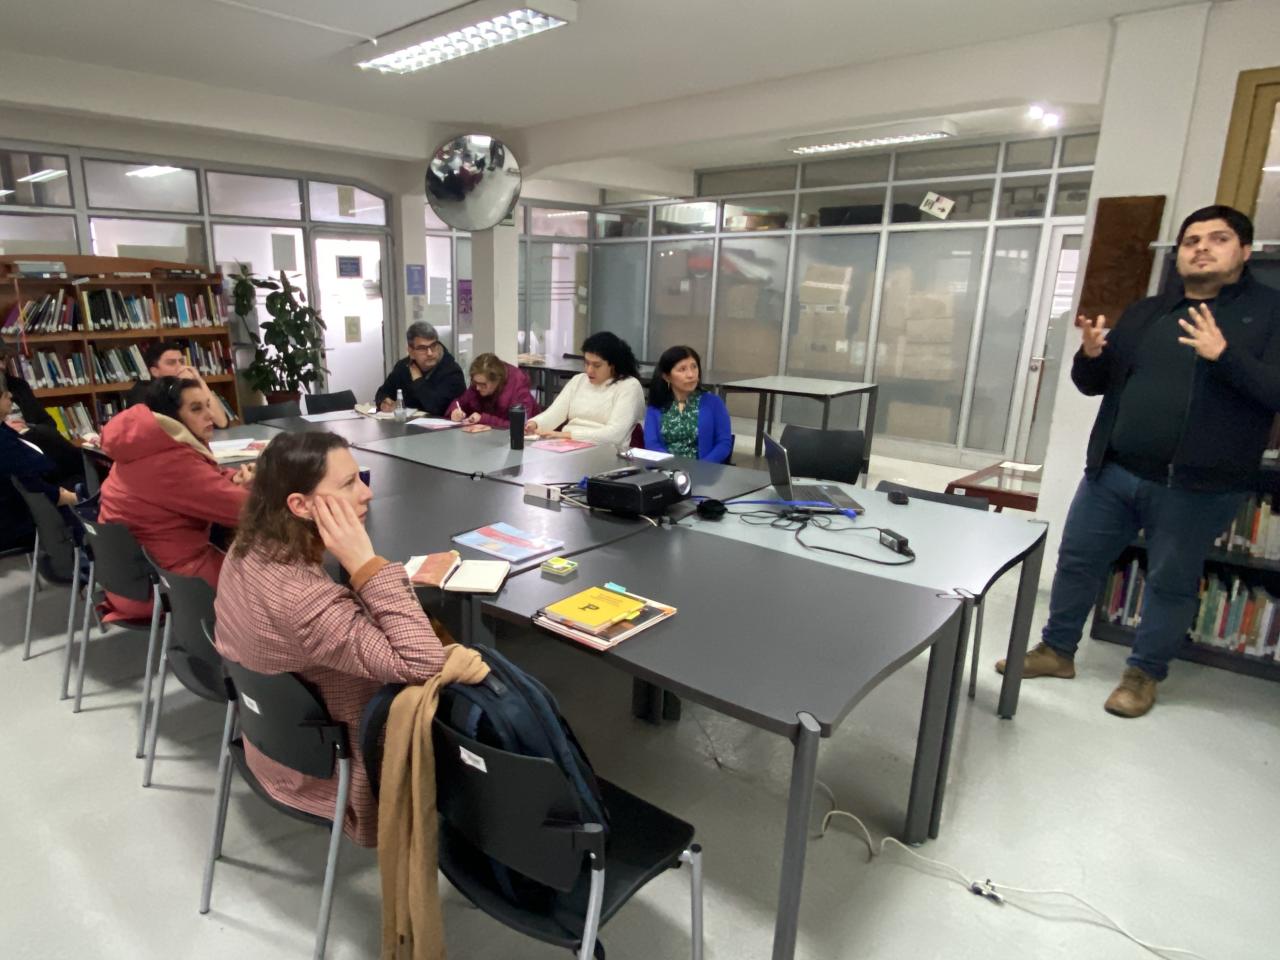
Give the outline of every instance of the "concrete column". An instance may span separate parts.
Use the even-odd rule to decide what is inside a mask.
[[[513,224],[502,224],[491,229],[472,233],[472,262],[473,346],[472,357],[491,351],[509,363],[516,363],[518,351],[518,232]]]
[[[407,267],[424,267],[426,262],[425,218],[425,192],[398,193],[395,197],[397,254],[393,259],[392,276],[392,291],[389,299],[394,305],[385,337],[387,369],[405,355],[405,331],[410,323],[425,319],[426,295],[409,293]]]
[[[1163,195],[1167,197],[1162,236],[1188,212],[1174,209],[1197,85],[1198,67],[1211,3],[1201,3],[1117,18],[1105,92],[1099,144],[1091,192],[1091,210],[1082,242],[1086,257],[1092,238],[1093,214],[1098,198],[1137,195]],[[1069,332],[1058,383],[1037,515],[1051,524],[1042,577],[1047,583],[1054,571],[1063,522],[1084,467],[1087,440],[1100,400],[1081,395],[1070,379],[1070,357],[1079,348],[1079,335]],[[1082,281],[1087,261],[1078,274]]]

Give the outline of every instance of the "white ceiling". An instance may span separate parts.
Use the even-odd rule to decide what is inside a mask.
[[[404,77],[365,73],[354,68],[351,50],[360,40],[267,17],[207,0],[0,0],[0,48],[191,80],[237,90],[272,94],[423,121],[482,123],[508,127],[524,127],[839,66],[1029,34],[1151,8],[1181,5],[1189,0],[982,0],[968,3],[913,0],[581,0],[578,23],[528,40]],[[456,4],[451,0],[245,0],[255,5],[364,34],[382,34]]]

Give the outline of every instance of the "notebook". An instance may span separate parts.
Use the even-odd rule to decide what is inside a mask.
[[[645,602],[639,598],[598,587],[593,587],[548,606],[542,611],[548,618],[598,634],[607,627],[633,616],[645,607]]]
[[[404,565],[413,585],[437,587],[449,592],[495,593],[500,589],[511,567],[507,561],[462,560],[458,552],[452,550],[412,558]]]
[[[532,444],[534,448],[560,453],[569,452],[595,446],[591,442],[575,440],[566,438],[540,440]]]
[[[515,563],[544,554],[555,552],[564,546],[564,541],[532,534],[504,522],[497,522],[453,537],[454,542]]]
[[[407,425],[434,431],[455,428],[461,426],[461,423],[446,419],[425,416],[407,421]]]

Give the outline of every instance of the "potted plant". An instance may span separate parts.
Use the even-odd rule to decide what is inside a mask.
[[[323,357],[325,324],[318,312],[305,304],[305,294],[290,282],[285,272],[281,271],[278,279],[254,277],[242,263],[232,289],[234,309],[254,347],[254,359],[243,372],[243,378],[249,387],[262,393],[267,403],[298,399],[304,387],[308,393],[326,370]],[[260,322],[256,333],[249,328],[248,317],[255,306],[259,289],[268,291],[263,305],[269,318]]]

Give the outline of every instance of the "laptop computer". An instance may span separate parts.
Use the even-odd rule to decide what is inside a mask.
[[[813,502],[821,505],[815,507],[803,508],[821,512],[831,512],[854,510],[860,514],[864,512],[863,507],[849,496],[839,487],[833,484],[815,484],[797,485],[792,482],[787,450],[769,435],[764,434],[764,449],[771,481],[781,499],[800,502]]]

